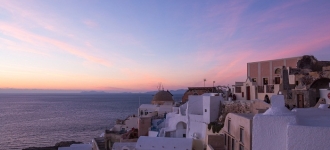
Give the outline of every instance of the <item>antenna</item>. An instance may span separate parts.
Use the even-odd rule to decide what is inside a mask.
[[[162,87],[161,81],[160,84],[159,82],[157,87],[158,91],[160,91]]]
[[[159,82],[157,87],[158,91],[164,90],[164,87],[162,83],[160,82]]]

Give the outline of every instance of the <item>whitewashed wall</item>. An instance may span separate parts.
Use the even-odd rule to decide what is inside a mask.
[[[294,115],[278,116],[265,115],[261,114],[256,114],[253,120],[253,127],[252,132],[253,130],[252,141],[252,149],[261,150],[265,149],[270,150],[284,150],[286,149],[287,141],[287,134],[288,132],[287,127],[288,123],[296,123],[296,118]]]
[[[188,114],[202,115],[203,113],[203,107],[202,107],[203,105],[202,96],[193,95],[189,95],[188,106]]]

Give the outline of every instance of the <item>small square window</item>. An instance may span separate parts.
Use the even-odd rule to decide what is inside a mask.
[[[235,93],[241,93],[241,87],[235,87]]]
[[[263,78],[263,85],[268,85],[268,78]]]
[[[231,120],[228,120],[228,125],[227,123],[228,129],[228,133],[230,133],[230,124]]]
[[[207,112],[207,109],[205,109],[205,112]]]
[[[275,78],[274,81],[275,79],[275,84],[280,84],[280,77],[275,77]]]
[[[227,144],[227,135],[225,133],[224,138],[225,136],[225,142],[224,142],[226,146]]]

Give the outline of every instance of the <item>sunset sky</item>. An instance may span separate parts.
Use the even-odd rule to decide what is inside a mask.
[[[173,90],[178,89],[184,89],[190,86],[203,86],[203,79],[206,78],[206,86],[212,86],[213,81],[218,85],[232,85],[236,81],[244,81],[246,77],[246,63],[257,61],[306,55],[313,55],[319,60],[330,60],[330,0],[279,1],[269,0],[252,1],[246,0],[238,1],[230,0],[226,1],[176,0],[157,1],[153,0],[131,1],[109,1],[61,0],[55,1],[7,0],[0,2],[0,86],[1,90],[12,89],[39,89],[68,91],[91,90],[97,90],[111,92],[141,92],[155,90],[159,82],[163,83],[165,89]]]

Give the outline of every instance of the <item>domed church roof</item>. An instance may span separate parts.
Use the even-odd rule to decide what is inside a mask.
[[[152,98],[152,102],[155,102],[164,101],[162,102],[167,101],[174,102],[174,101],[172,97],[173,95],[168,91],[160,90],[162,91],[160,91],[154,95],[153,100]]]

